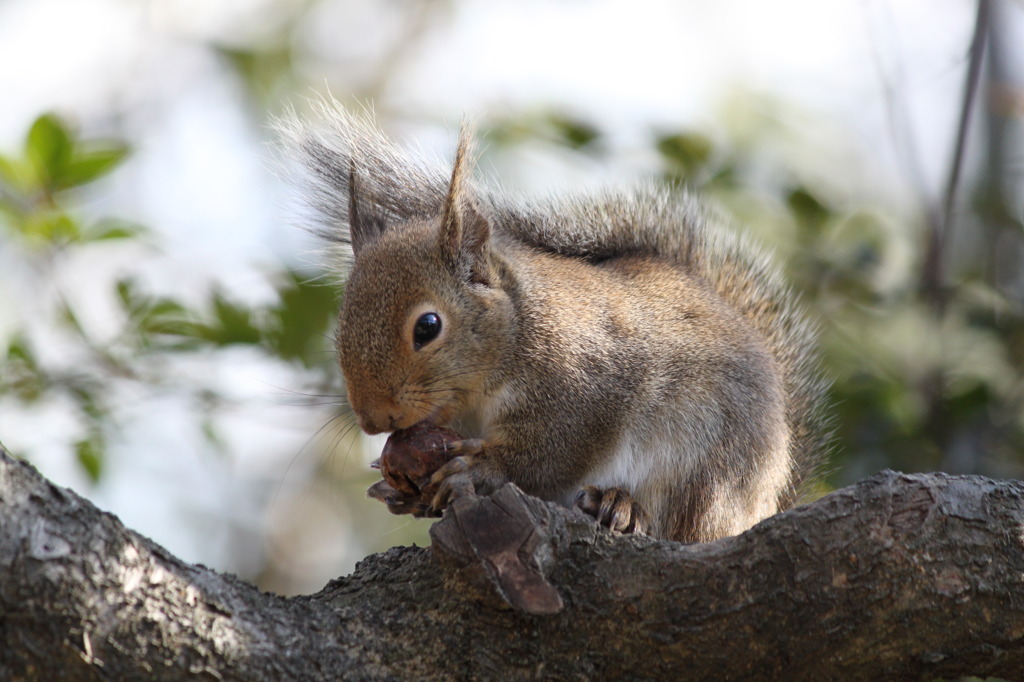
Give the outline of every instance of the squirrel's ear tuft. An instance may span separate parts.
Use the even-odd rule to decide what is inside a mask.
[[[461,131],[450,183],[443,209],[439,244],[441,252],[448,265],[470,282],[488,284],[490,280],[487,264],[487,256],[491,231],[489,222],[473,202],[468,185],[468,177],[472,169],[470,154],[472,131],[465,123]]]
[[[349,158],[349,169],[348,188],[349,192],[348,203],[349,213],[348,218],[350,239],[353,255],[357,257],[362,248],[377,239],[384,231],[386,224],[377,207],[373,197],[365,197],[363,194],[365,190],[359,180],[355,159]]]

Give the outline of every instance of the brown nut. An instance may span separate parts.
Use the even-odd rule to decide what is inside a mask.
[[[418,495],[429,482],[433,474],[457,454],[447,444],[461,440],[461,435],[449,429],[423,422],[394,432],[388,438],[379,461],[379,468],[386,482],[396,490],[411,495]]]

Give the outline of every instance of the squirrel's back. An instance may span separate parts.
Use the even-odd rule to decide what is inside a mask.
[[[655,255],[678,262],[688,273],[703,280],[761,334],[782,370],[792,462],[792,480],[779,504],[782,509],[793,505],[802,493],[801,486],[812,480],[821,466],[828,439],[824,407],[827,384],[818,366],[817,332],[766,250],[735,230],[723,217],[684,188],[642,187],[628,193],[607,192],[597,196],[576,196],[540,205],[532,203],[523,209],[505,197],[495,208],[504,229],[526,243],[567,256],[597,261],[626,254]]]
[[[764,251],[734,231],[722,217],[684,190],[646,187],[627,193],[604,192],[596,195],[544,200],[515,198],[501,189],[472,184],[472,198],[489,220],[491,230],[502,239],[511,239],[536,249],[595,264],[630,256],[665,259],[714,292],[733,310],[739,313],[760,336],[778,368],[788,432],[788,481],[778,492],[777,509],[788,508],[798,499],[801,486],[820,465],[827,437],[822,407],[826,386],[817,369],[814,328],[805,320],[798,302]],[[307,126],[292,119],[283,125],[292,154],[297,151],[307,174],[306,192],[314,207],[321,234],[341,245],[339,252],[346,260],[351,254],[347,244],[350,186],[357,167],[362,200],[372,204],[381,222],[394,223],[433,219],[443,211],[449,191],[450,175],[445,164],[428,165],[391,143],[371,124],[350,115],[330,104],[320,112],[324,123]]]

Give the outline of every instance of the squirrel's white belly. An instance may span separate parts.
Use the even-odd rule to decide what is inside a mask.
[[[592,485],[602,489],[617,487],[627,489],[650,515],[655,525],[652,533],[663,536],[673,529],[658,527],[671,522],[673,505],[679,505],[679,494],[700,479],[705,480],[701,495],[708,501],[701,524],[713,530],[716,537],[736,534],[778,511],[778,494],[788,482],[788,435],[781,433],[771,438],[776,448],[765,456],[760,467],[752,468],[745,480],[728,476],[708,477],[709,458],[726,425],[721,412],[711,409],[689,411],[680,410],[671,414],[675,417],[655,421],[657,428],[628,431],[622,435],[608,458],[581,480],[580,486]],[[712,480],[714,484],[707,488],[707,480]]]
[[[653,519],[657,520],[665,518],[662,507],[667,501],[666,496],[659,490],[669,481],[685,481],[689,476],[694,461],[702,456],[699,452],[684,452],[686,440],[676,429],[666,428],[658,433],[629,431],[622,435],[609,457],[580,482],[580,486],[592,485],[602,489],[617,487],[626,489],[640,502]]]

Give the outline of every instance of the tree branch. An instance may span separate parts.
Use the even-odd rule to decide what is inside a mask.
[[[982,65],[986,56],[991,12],[990,0],[977,0],[977,5],[974,29],[969,50],[969,57],[956,134],[943,200],[942,209],[927,235],[925,258],[922,268],[922,290],[935,311],[941,316],[946,307],[948,293],[945,289],[943,267],[944,255],[949,238],[963,166],[968,134],[970,129],[971,116],[980,86]]]
[[[1024,668],[1024,483],[971,477],[883,473],[798,509],[773,517],[740,536],[697,545],[611,535],[579,513],[537,500],[508,485],[493,496],[461,498],[432,529],[433,548],[396,548],[363,561],[351,576],[331,582],[318,594],[282,599],[204,567],[187,565],[66,489],[58,488],[0,449],[0,675],[0,679],[158,680],[485,679],[930,679],[970,674],[1019,678]]]

